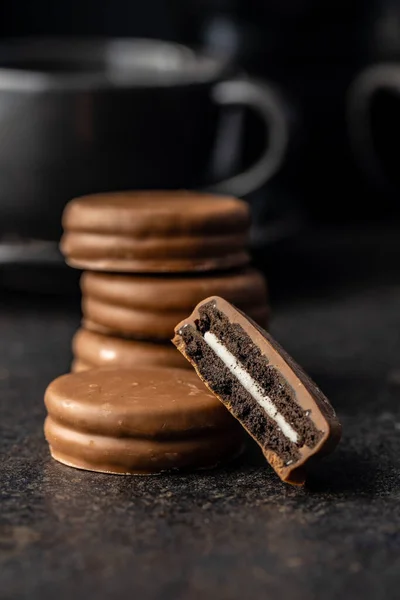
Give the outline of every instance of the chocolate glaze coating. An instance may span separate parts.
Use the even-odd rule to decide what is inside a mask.
[[[183,191],[151,191],[147,192],[123,192],[91,195],[72,200],[65,208],[63,218],[64,234],[61,241],[61,250],[72,267],[117,272],[186,272],[222,269],[241,266],[249,262],[249,256],[246,248],[249,222],[249,210],[246,203],[231,197],[219,196]]]
[[[340,440],[341,434],[341,426],[331,405],[315,384],[271,336],[225,300],[218,297],[211,297],[204,300],[196,307],[191,316],[177,325],[173,342],[194,367],[199,376],[225,405],[259,444],[268,460],[283,481],[294,484],[303,484],[305,480],[305,465],[315,458],[332,451]],[[262,428],[263,434],[259,434],[260,426],[269,421],[267,414],[262,415],[258,404],[252,408],[252,400],[247,392],[243,392],[235,378],[222,364],[218,366],[218,358],[204,342],[201,329],[203,320],[203,311],[208,306],[214,307],[227,321],[226,338],[222,341],[228,348],[228,338],[232,343],[232,335],[243,335],[246,340],[246,348],[237,345],[235,357],[243,353],[238,362],[243,364],[247,361],[245,367],[247,372],[255,375],[258,371],[258,382],[263,388],[262,373],[256,363],[264,357],[265,365],[265,384],[271,385],[270,371],[276,373],[275,382],[271,390],[281,403],[284,397],[282,391],[285,386],[301,412],[310,422],[312,443],[306,441],[305,431],[300,439],[301,443],[294,449],[289,449],[292,453],[289,461],[287,456],[288,448],[283,447],[277,436],[283,436],[278,426]],[[231,379],[230,386],[236,390],[237,401],[235,406],[232,398],[224,395],[222,379]],[[272,446],[264,436],[268,430],[274,437]],[[288,405],[288,418],[290,423],[290,412],[294,410]],[[257,411],[257,421],[250,417]],[[216,376],[212,374],[212,369],[216,369]],[[199,336],[199,343],[194,340]],[[280,411],[285,412],[275,403]],[[306,423],[302,420],[303,428]]]
[[[212,294],[221,295],[246,312],[261,326],[266,327],[269,313],[266,283],[263,275],[254,269],[249,268],[237,272],[217,273],[195,277],[169,276],[122,275],[91,272],[84,272],[81,278],[82,306],[85,328],[113,335],[120,335],[137,339],[158,340],[171,340],[176,323],[184,318],[201,299]]]
[[[81,328],[76,333],[73,339],[72,344],[74,359],[72,370],[76,371],[94,367],[112,367],[131,368],[151,366],[189,368],[188,362],[176,350],[171,342],[159,343],[124,339]]]
[[[149,474],[174,469],[211,467],[239,453],[242,446],[242,438],[240,428],[228,412],[203,385],[193,373],[179,369],[109,369],[105,368],[64,375],[53,381],[46,390],[45,399],[48,415],[45,424],[45,435],[54,458],[70,466],[103,472],[127,474]]]

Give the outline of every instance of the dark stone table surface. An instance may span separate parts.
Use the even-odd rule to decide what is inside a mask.
[[[73,470],[51,460],[41,431],[44,417],[43,392],[48,381],[67,370],[70,358],[69,340],[80,319],[77,298],[2,291],[0,303],[0,426],[1,430],[0,515],[0,598],[5,599],[101,599],[138,598],[168,600],[201,599],[231,600],[280,598],[297,600],[349,598],[399,599],[400,591],[400,228],[354,228],[303,234],[300,238],[260,253],[256,257],[269,274],[274,317],[271,329],[275,336],[310,373],[331,399],[344,425],[344,436],[337,451],[313,472],[304,490],[282,484],[254,447],[230,468],[201,473],[143,478],[111,476]]]

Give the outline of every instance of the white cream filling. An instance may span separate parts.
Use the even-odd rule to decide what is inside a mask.
[[[207,331],[204,335],[204,339],[207,344],[215,353],[246,390],[264,410],[269,417],[275,421],[285,436],[293,443],[297,443],[298,439],[298,434],[293,428],[279,412],[269,397],[263,393],[259,385],[241,365],[236,358],[220,341],[213,333]]]

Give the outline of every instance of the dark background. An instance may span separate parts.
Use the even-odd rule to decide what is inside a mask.
[[[69,369],[71,336],[80,324],[79,297],[64,295],[67,271],[0,270],[0,597],[5,600],[46,600],[143,598],[147,600],[235,600],[280,598],[294,600],[398,600],[400,584],[400,367],[400,256],[398,155],[400,101],[390,97],[377,98],[373,113],[374,130],[392,187],[375,184],[357,166],[349,145],[345,106],[348,86],[361,69],[375,62],[400,59],[400,3],[396,0],[218,0],[77,1],[12,0],[0,2],[0,37],[47,35],[147,36],[182,41],[226,54],[251,73],[279,83],[290,102],[294,126],[292,149],[284,168],[257,196],[262,203],[266,197],[278,211],[294,205],[311,222],[308,230],[257,251],[256,262],[268,277],[272,309],[271,332],[316,381],[330,399],[343,425],[343,438],[336,452],[313,474],[304,490],[282,484],[258,453],[248,453],[235,465],[209,473],[139,478],[122,478],[70,469],[51,460],[43,434],[43,392],[48,382]],[[252,122],[245,158],[249,162],[261,144],[258,123]]]
[[[374,62],[400,58],[400,4],[394,0],[329,0],[323,3],[313,0],[157,0],[136,3],[126,0],[53,2],[49,0],[1,2],[0,11],[0,34],[4,37],[47,35],[136,36],[174,40],[207,48],[226,55],[251,73],[279,83],[289,99],[294,117],[292,151],[279,175],[269,184],[267,192],[274,203],[294,203],[316,220],[339,222],[351,220],[386,218],[398,212],[396,149],[400,131],[399,104],[391,98],[377,98],[373,113],[377,143],[385,165],[386,173],[395,184],[395,191],[372,185],[358,167],[349,147],[345,109],[347,89],[356,74],[365,66]],[[250,136],[246,145],[245,161],[251,161],[261,144],[258,123],[250,121]]]

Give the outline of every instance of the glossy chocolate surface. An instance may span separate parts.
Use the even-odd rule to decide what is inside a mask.
[[[340,440],[341,426],[333,409],[324,395],[305,373],[271,336],[225,300],[216,296],[205,299],[199,303],[191,315],[176,326],[174,343],[194,367],[199,376],[242,424],[262,448],[268,461],[283,480],[295,484],[303,484],[305,480],[304,468],[309,460],[332,451]],[[220,334],[223,348],[227,348],[229,338],[238,338],[237,353],[250,354],[252,345],[265,363],[261,370],[257,384],[263,392],[263,379],[267,380],[267,374],[271,368],[282,380],[280,384],[276,379],[274,393],[282,395],[284,385],[290,390],[291,401],[300,408],[300,412],[308,419],[313,430],[313,437],[318,436],[315,442],[310,445],[304,440],[299,444],[296,452],[288,457],[287,450],[283,453],[269,447],[268,436],[264,438],[259,432],[263,422],[270,420],[265,412],[261,411],[256,402],[252,408],[249,403],[244,417],[239,416],[237,412],[244,402],[251,403],[251,397],[240,385],[237,394],[246,393],[249,399],[225,395],[216,391],[224,386],[221,380],[232,378],[236,381],[235,373],[224,370],[218,358],[208,347],[200,329],[203,316],[206,310],[215,311],[226,323]],[[249,413],[257,409],[259,424],[250,428]],[[280,436],[284,438],[282,426],[275,426],[275,431],[270,431],[269,436]],[[278,404],[272,404],[273,411],[277,411],[282,419],[282,412]],[[297,435],[290,425],[290,411],[285,425]],[[257,358],[250,359],[246,372],[246,378],[249,373],[248,369]],[[200,346],[195,342],[196,335],[199,339]],[[234,406],[234,400],[238,403],[238,407]],[[270,427],[275,423],[271,420]],[[263,377],[263,367],[266,373]],[[270,397],[266,401],[271,403]]]
[[[45,402],[48,413],[45,425],[45,433],[53,457],[70,466],[102,472],[132,474],[147,474],[181,468],[202,468],[211,467],[238,454],[242,445],[242,438],[239,426],[224,408],[192,372],[186,370],[154,368],[119,369],[103,368],[64,375],[53,381],[48,387],[45,394]]]
[[[249,211],[247,203],[231,197],[210,195],[184,191],[150,191],[146,192],[124,192],[92,195],[74,199],[66,206],[63,217],[64,234],[61,241],[61,250],[70,265],[80,268],[118,272],[186,272],[222,269],[241,266],[250,261],[246,245],[249,225]]]

